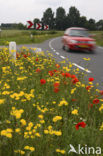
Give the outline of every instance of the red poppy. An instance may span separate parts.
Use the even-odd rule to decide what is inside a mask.
[[[54,75],[53,71],[50,71],[48,72],[50,76],[53,76]]]
[[[86,124],[85,122],[78,122],[80,123],[76,124],[75,128],[77,129],[75,130],[79,130],[79,127],[85,128]]]
[[[76,76],[75,75],[71,75],[71,78],[76,78]]]
[[[70,73],[66,73],[65,76],[67,77],[71,77],[71,74]]]
[[[77,99],[72,99],[73,102],[77,101]]]
[[[40,59],[36,58],[36,62],[37,61]]]
[[[46,83],[46,80],[45,79],[41,79],[40,82],[42,85]]]
[[[27,58],[28,56],[24,54],[24,56],[23,54],[24,58]]]
[[[37,73],[41,71],[40,70],[38,67],[36,70]]]
[[[57,72],[56,68],[55,70],[54,68],[54,72]]]
[[[65,74],[65,73],[61,73],[61,74],[64,78]]]
[[[91,82],[94,81],[94,77],[93,79],[92,77],[87,80]]]
[[[101,89],[100,94],[103,95],[103,90],[102,91]]]
[[[72,81],[73,84],[77,84],[75,83],[79,82],[78,78],[74,78]]]
[[[92,108],[93,106],[93,104],[88,104],[88,109]]]
[[[99,102],[99,98],[98,100],[97,98],[93,100],[93,104],[98,104]]]
[[[57,93],[59,92],[59,88],[54,88],[54,92]]]
[[[54,83],[54,87],[57,88],[55,87],[59,87],[60,83],[56,83],[58,82]]]
[[[87,86],[86,88],[88,91],[91,87],[92,86]]]

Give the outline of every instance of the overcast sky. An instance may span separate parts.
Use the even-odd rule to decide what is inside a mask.
[[[65,8],[65,9],[67,13],[69,9],[71,6],[75,6],[80,12],[82,17],[83,15],[87,17],[87,19],[92,18],[93,18],[97,21],[101,19],[103,19],[103,0],[0,0],[0,24],[3,23],[8,23],[21,22],[25,24],[27,20],[32,20],[37,17],[37,18],[41,18],[43,14],[44,11],[49,7],[51,7],[54,12],[55,12],[57,8],[61,6]]]

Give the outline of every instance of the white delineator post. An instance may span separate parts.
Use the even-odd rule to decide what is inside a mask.
[[[14,59],[16,59],[16,42],[10,42],[9,45],[9,54],[13,56]]]

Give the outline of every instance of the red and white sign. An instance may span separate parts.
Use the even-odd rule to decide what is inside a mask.
[[[37,30],[42,29],[42,24],[40,23],[36,23],[36,28]]]
[[[49,30],[49,25],[44,25],[44,30]]]
[[[34,28],[34,24],[30,21],[27,21],[27,27],[28,29],[33,28]]]

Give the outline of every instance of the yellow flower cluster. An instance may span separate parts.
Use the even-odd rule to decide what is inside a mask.
[[[26,154],[25,153],[25,151],[21,150],[16,150],[13,152],[18,153],[22,155]]]
[[[60,107],[64,105],[65,106],[69,105],[68,104],[68,102],[64,99],[63,98],[62,101],[61,100],[59,104],[57,105],[60,106]]]
[[[21,100],[23,101],[30,100],[32,99],[30,98],[34,98],[34,89],[31,89],[30,94],[28,93],[24,93],[24,91],[20,91],[20,93],[14,93],[10,95],[10,97],[16,100],[17,100],[21,99],[19,98],[23,96],[26,98]]]
[[[44,130],[44,134],[48,134],[52,135],[61,136],[62,134],[61,130],[59,131],[53,130],[52,126],[48,126],[48,127],[49,128]]]
[[[23,77],[18,77],[17,80],[19,81],[27,79],[27,77],[25,76]]]
[[[57,116],[53,117],[53,122],[58,122],[56,121],[62,120],[62,117],[60,116]]]
[[[10,128],[5,129],[7,130],[2,130],[1,132],[1,136],[6,136],[8,138],[12,138],[12,133],[14,131]]]
[[[64,150],[56,149],[57,154],[58,153],[65,154],[67,152]]]
[[[35,151],[35,148],[34,147],[26,146],[23,148],[26,150],[30,150],[31,152]]]
[[[12,111],[10,113],[11,115],[16,117],[16,119],[22,118],[21,117],[21,116],[24,111],[23,109],[18,110],[14,107],[12,107]]]

